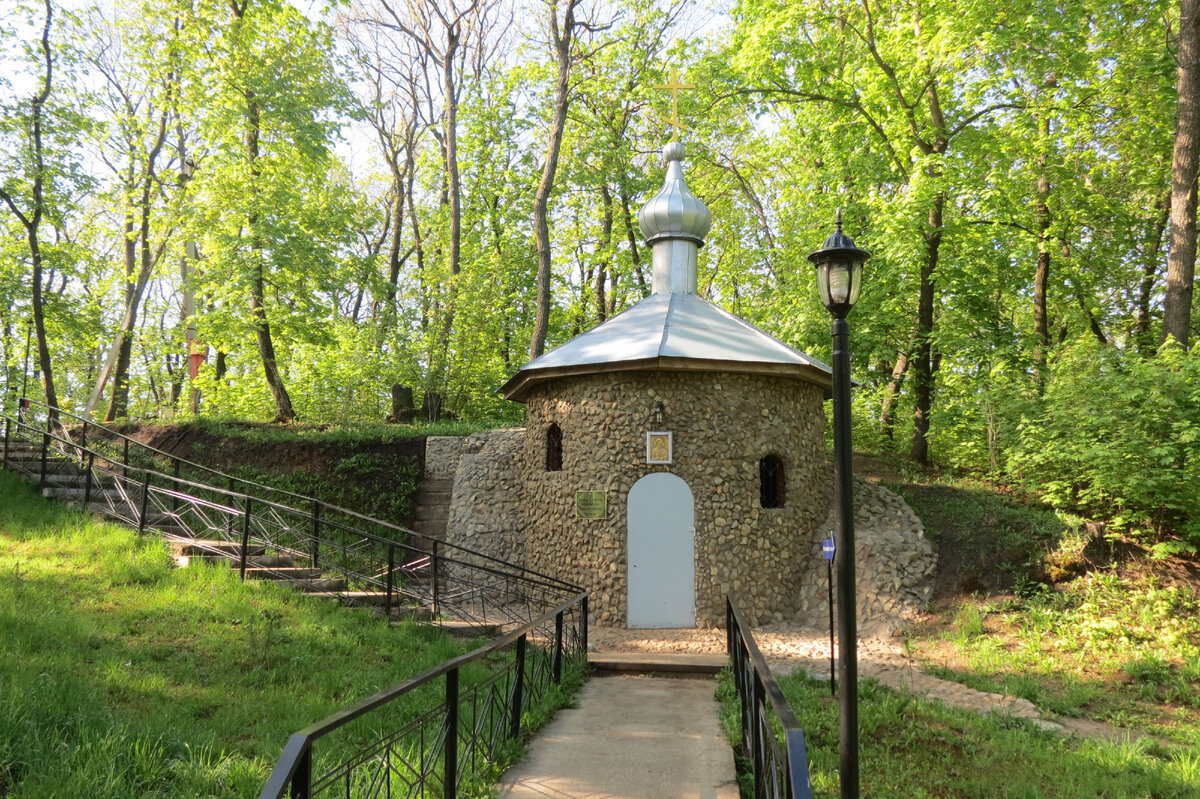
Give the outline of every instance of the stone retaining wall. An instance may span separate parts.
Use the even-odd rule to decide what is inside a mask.
[[[828,625],[828,576],[819,546],[837,525],[832,511],[806,535],[798,536],[781,524],[777,541],[755,542],[757,526],[778,511],[752,507],[757,505],[757,477],[723,457],[684,476],[681,463],[651,468],[637,462],[645,453],[625,452],[636,445],[631,434],[613,450],[624,452],[630,474],[607,483],[609,518],[605,521],[574,518],[573,486],[593,487],[596,472],[554,473],[530,486],[525,477],[527,458],[542,466],[544,440],[523,428],[436,439],[432,461],[457,464],[446,539],[493,557],[520,563],[581,583],[588,574],[597,623],[624,626],[614,610],[624,607],[624,504],[634,476],[653,470],[671,470],[690,482],[697,499],[697,609],[705,608],[704,624],[721,625],[724,617],[716,612],[726,591],[732,591],[744,607],[754,607],[755,625],[789,621],[819,630]],[[901,497],[879,485],[860,479],[855,480],[858,623],[864,635],[893,632],[930,600],[936,559],[919,520]],[[700,487],[691,481],[710,474],[715,486],[706,500],[715,537],[701,547]],[[822,459],[810,475],[812,493],[819,493],[815,508],[827,509],[832,478],[830,465]],[[563,416],[565,472],[569,466],[572,440]],[[530,495],[545,503],[548,498],[562,507],[530,506]],[[789,468],[788,503],[794,501],[792,472]],[[538,527],[529,525],[530,508],[538,515]],[[745,573],[750,558],[760,574]],[[538,553],[535,564],[527,556],[530,549]],[[724,425],[709,418],[706,423],[718,428]]]
[[[454,439],[458,444],[453,490],[447,525],[447,540],[491,557],[515,563],[523,563],[526,526],[526,520],[521,458],[525,433],[524,428],[492,431]]]
[[[455,477],[462,449],[463,437],[455,436],[428,436],[426,440],[424,475],[425,479],[451,479]]]
[[[856,597],[858,624],[864,635],[880,635],[894,632],[925,607],[932,595],[937,558],[924,532],[923,524],[902,497],[878,484],[856,477],[854,484],[856,571],[857,580]],[[813,628],[828,627],[828,573],[824,572],[817,581],[806,582],[802,589],[796,621]],[[820,528],[825,538],[831,536],[837,525],[836,509],[832,509]],[[833,586],[836,593],[837,580],[835,567]]]

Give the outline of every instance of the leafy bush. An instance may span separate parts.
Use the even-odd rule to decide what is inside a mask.
[[[1028,416],[1021,424],[1018,444],[1009,457],[1009,469],[1034,485],[1052,505],[1109,520],[1112,530],[1144,539],[1160,553],[1195,551],[1200,544],[1200,518],[1194,514],[1200,503],[1200,346],[1186,353],[1180,347],[1164,347],[1156,357],[1147,359],[1112,347],[1076,346],[1059,354],[1039,412]]]

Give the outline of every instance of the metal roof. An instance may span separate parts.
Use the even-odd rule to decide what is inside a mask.
[[[562,376],[627,370],[719,371],[792,376],[828,389],[832,386],[829,367],[692,293],[655,293],[597,327],[574,338],[523,366],[500,390],[505,397],[523,402],[533,387],[546,380]]]

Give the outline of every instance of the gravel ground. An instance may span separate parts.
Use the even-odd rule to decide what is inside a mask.
[[[858,642],[859,676],[874,678],[889,686],[983,713],[997,711],[1028,720],[1046,730],[1064,731],[1062,724],[1042,718],[1034,704],[1020,698],[982,692],[926,674],[913,659],[905,655],[898,637],[863,637]],[[716,654],[726,652],[725,631],[718,629],[672,629],[638,630],[594,626],[589,631],[589,644],[597,652],[697,653]],[[818,678],[828,678],[830,671],[830,643],[827,631],[816,631],[784,623],[754,629],[754,638],[774,673],[778,675],[801,669]],[[1098,737],[1116,737],[1114,729],[1104,725],[1104,732],[1073,729],[1069,732]]]

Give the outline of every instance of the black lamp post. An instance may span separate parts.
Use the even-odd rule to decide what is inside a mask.
[[[857,799],[859,795],[856,594],[851,424],[850,407],[850,365],[849,328],[846,317],[859,297],[863,265],[870,255],[867,251],[859,248],[843,232],[840,208],[837,213],[835,233],[826,239],[821,249],[808,256],[817,269],[817,280],[821,300],[832,315],[835,494],[839,522],[835,556],[838,570],[838,604],[839,678],[842,686],[839,697],[840,717],[839,733],[840,751],[839,770],[842,799]]]

